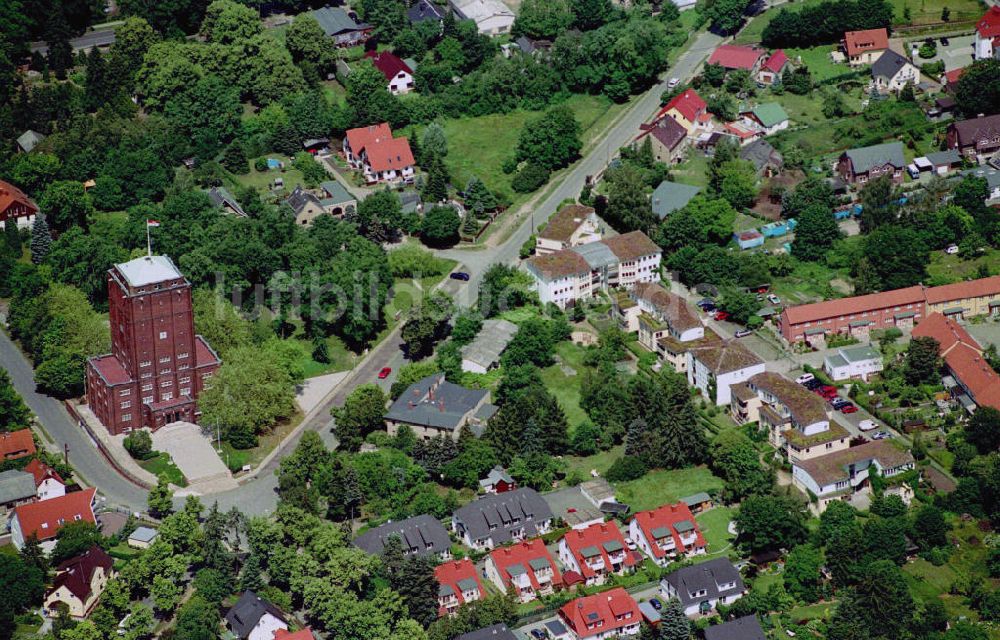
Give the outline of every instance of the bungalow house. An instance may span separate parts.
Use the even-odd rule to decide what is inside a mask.
[[[545,534],[551,529],[553,517],[552,511],[544,499],[534,489],[520,488],[506,493],[486,495],[457,509],[452,516],[452,529],[463,543],[475,550],[488,550],[510,542],[515,542]]]
[[[707,109],[707,104],[694,89],[687,89],[670,100],[658,113],[653,122],[657,123],[666,116],[674,120],[683,127],[688,134],[697,128],[706,124],[710,119]]]
[[[537,598],[551,594],[563,584],[562,576],[557,566],[542,540],[537,538],[493,550],[487,557],[485,563],[485,575],[503,593],[516,595],[520,602],[529,602]]]
[[[37,499],[34,479],[30,473],[13,469],[0,472],[0,515],[5,515],[8,510],[20,505],[33,502]]]
[[[515,21],[515,14],[500,0],[449,0],[449,4],[459,20],[470,20],[474,21],[480,34],[494,36],[509,33]]]
[[[430,20],[441,22],[445,16],[445,11],[436,4],[430,0],[419,0],[407,9],[407,18],[411,25]]]
[[[580,597],[565,604],[558,611],[559,619],[569,630],[577,640],[603,640],[607,638],[637,635],[640,631],[642,615],[638,605],[631,595],[621,586],[605,592],[589,596]]]
[[[694,347],[687,352],[687,373],[689,385],[696,387],[705,398],[719,406],[729,405],[731,401],[731,387],[745,382],[755,375],[765,371],[765,363],[738,340],[732,339]]]
[[[293,212],[296,225],[305,226],[311,225],[312,221],[318,216],[326,213],[318,197],[314,194],[306,190],[301,186],[297,186],[285,200],[285,202]]]
[[[688,130],[681,124],[673,118],[661,118],[653,123],[640,125],[641,134],[636,138],[644,144],[643,138],[650,140],[651,146],[655,160],[667,164],[678,163],[683,160],[687,139]]]
[[[271,603],[261,598],[252,591],[247,590],[241,596],[235,605],[226,613],[225,618],[227,625],[234,636],[240,640],[272,640],[278,630],[288,630],[288,624],[283,613]]]
[[[370,529],[355,538],[352,545],[372,555],[380,555],[390,539],[395,537],[400,541],[404,556],[434,556],[446,560],[451,557],[450,539],[447,531],[440,521],[427,513],[397,521],[392,521]]]
[[[785,72],[790,66],[790,62],[787,56],[783,50],[779,49],[770,54],[760,67],[757,73],[756,78],[757,82],[769,86],[780,83]]]
[[[896,185],[903,182],[903,170],[906,166],[902,142],[890,142],[862,148],[851,149],[842,153],[838,162],[838,172],[843,179],[850,184],[862,185],[873,179],[884,176],[889,176]]]
[[[380,182],[394,183],[413,181],[415,161],[407,138],[394,138],[388,123],[381,124],[347,130],[343,143],[343,151],[346,159],[352,167],[363,172],[366,180],[369,184]]]
[[[849,433],[839,425],[830,421],[825,402],[810,391],[775,372],[762,372],[753,376],[743,385],[734,386],[731,412],[735,421],[740,424],[756,422],[767,430],[769,442],[775,449],[783,450],[792,463],[800,459],[815,457],[848,447]]]
[[[21,228],[32,224],[39,210],[37,204],[22,191],[10,183],[0,180],[0,228],[11,220]]]
[[[948,375],[944,377],[945,386],[956,400],[970,413],[974,412],[978,407],[987,406],[1000,409],[1000,377],[985,360],[982,347],[958,321],[938,313],[933,313],[913,331],[913,337],[933,337],[939,343],[939,354],[943,361]]]
[[[12,460],[17,459],[35,454],[36,450],[31,430],[28,428],[10,432],[0,432],[0,460]]]
[[[661,506],[655,509],[636,513],[629,522],[628,537],[637,547],[657,564],[663,568],[680,557],[686,557],[706,553],[707,544],[688,505],[683,502]]]
[[[559,559],[566,571],[574,571],[580,575],[588,586],[604,584],[609,575],[623,575],[629,572],[641,561],[641,556],[637,559],[627,547],[618,525],[612,522],[594,524],[584,529],[572,529],[560,540],[558,550]]]
[[[687,616],[710,613],[719,603],[730,605],[746,593],[746,589],[738,570],[733,565],[728,558],[723,557],[679,569],[665,576],[660,583],[660,592],[666,599],[677,598]]]
[[[884,28],[856,31],[845,32],[843,43],[844,50],[850,66],[860,66],[866,64],[873,64],[884,51],[888,50],[888,31]]]
[[[728,622],[707,627],[704,631],[705,640],[767,640],[759,621],[755,615],[748,615]]]
[[[48,553],[55,547],[56,537],[62,526],[69,522],[85,521],[96,525],[96,519],[93,509],[96,492],[95,487],[45,500],[16,507],[10,523],[11,542],[19,551],[33,534],[41,544],[42,549]]]
[[[72,618],[79,620],[86,618],[98,602],[110,578],[114,575],[112,558],[98,546],[94,546],[83,553],[61,563],[56,569],[56,576],[52,586],[46,593],[42,609],[54,617],[56,604],[64,604]]]
[[[36,494],[39,500],[46,500],[58,497],[64,496],[66,483],[55,470],[37,458],[32,460],[24,467],[24,471],[31,474],[36,488]]]
[[[17,138],[16,143],[17,149],[19,153],[29,153],[47,137],[42,134],[29,129],[24,132]]]
[[[395,436],[401,426],[407,425],[418,438],[427,440],[440,435],[457,440],[462,427],[467,426],[478,432],[496,411],[496,407],[490,403],[490,394],[488,390],[468,389],[447,381],[443,373],[436,373],[410,385],[393,403],[385,415],[386,428],[390,436]]]
[[[955,122],[949,125],[947,132],[947,143],[949,148],[957,150],[964,157],[982,163],[1000,149],[1000,114],[996,114]]]
[[[439,616],[454,615],[462,604],[479,600],[485,597],[486,593],[478,577],[476,567],[468,558],[455,561],[449,561],[435,567],[434,574],[439,585],[438,592]]]
[[[206,192],[213,204],[224,212],[240,217],[248,217],[240,204],[230,192],[224,187],[213,187]]]
[[[920,70],[907,59],[894,51],[887,50],[871,65],[871,72],[874,89],[883,94],[898,92],[908,84],[915,86],[920,82]]]
[[[883,370],[883,359],[881,354],[869,345],[850,347],[840,347],[836,353],[824,357],[823,371],[833,380],[838,382],[843,380],[860,379],[866,382],[871,375],[879,373]]]
[[[312,16],[316,19],[326,36],[332,38],[338,47],[350,47],[364,44],[370,37],[374,26],[362,23],[358,23],[352,14],[339,7],[324,6],[311,12]]]
[[[345,215],[352,215],[356,212],[357,202],[356,198],[348,192],[346,188],[339,182],[335,180],[321,182],[320,187],[324,196],[318,200],[325,212],[336,217],[342,217]]]
[[[1000,56],[1000,6],[995,5],[990,7],[976,24],[973,46],[973,57],[977,60],[989,59]]]
[[[683,208],[701,191],[701,187],[665,180],[656,187],[651,197],[651,206],[654,214],[662,221],[668,215]]]
[[[726,71],[741,70],[749,71],[752,77],[757,73],[766,55],[765,51],[759,48],[729,44],[724,44],[716,48],[709,58],[707,64],[720,64]]]
[[[888,439],[870,442],[826,455],[793,463],[792,470],[793,485],[809,496],[816,496],[816,500],[810,503],[810,510],[819,516],[833,500],[848,500],[856,493],[869,491],[869,475],[872,467],[882,476],[888,478],[914,468],[914,459],[909,452],[896,446]]]
[[[498,464],[487,474],[485,478],[479,480],[479,487],[485,494],[494,494],[503,493],[517,489],[517,484],[504,467]]]
[[[408,93],[413,90],[414,86],[413,70],[401,59],[390,51],[378,52],[369,50],[365,55],[383,75],[388,83],[387,88],[392,95],[400,95]]]
[[[563,207],[550,218],[545,228],[538,234],[535,251],[536,255],[544,255],[554,253],[562,250],[600,240],[602,236],[600,224],[594,208],[577,204],[572,204]]]
[[[460,351],[462,359],[462,371],[483,374],[495,367],[501,355],[518,331],[518,326],[506,320],[493,318],[483,321],[482,327],[480,331],[472,342],[462,347]]]
[[[739,157],[752,163],[759,177],[772,177],[778,175],[781,171],[783,167],[783,157],[770,143],[762,139],[757,139],[741,149]]]
[[[743,119],[747,124],[763,129],[764,135],[771,135],[789,127],[789,117],[779,103],[767,103],[757,105],[747,111],[742,112]]]

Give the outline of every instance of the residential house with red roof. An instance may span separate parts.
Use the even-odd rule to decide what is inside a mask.
[[[485,562],[485,571],[487,578],[503,592],[516,595],[520,602],[529,602],[539,597],[551,594],[563,585],[563,578],[555,562],[540,537],[499,548],[492,550]]]
[[[36,453],[36,448],[33,439],[32,433],[30,429],[21,429],[21,430],[10,432],[0,432],[0,460],[12,460],[32,455]]]
[[[745,70],[750,72],[753,77],[759,69],[766,55],[766,51],[760,48],[730,44],[724,44],[716,48],[709,58],[708,64],[718,64],[728,71],[737,70]]]
[[[953,69],[944,73],[942,79],[942,84],[944,84],[947,91],[953,94],[957,90],[958,82],[967,68],[961,68]]]
[[[415,161],[407,137],[395,138],[387,122],[348,130],[343,141],[343,150],[345,157],[352,167],[361,171],[369,184],[381,182],[389,183],[408,182],[412,181],[415,170]]]
[[[0,229],[8,220],[12,220],[19,226],[24,227],[33,223],[35,215],[39,210],[37,204],[22,191],[10,183],[0,180]]]
[[[437,566],[433,572],[439,585],[438,594],[439,616],[454,615],[462,604],[482,599],[486,594],[481,583],[475,565],[467,558],[455,561],[449,561]]]
[[[977,60],[987,59],[996,57],[1000,58],[1000,6],[995,5],[990,7],[977,23],[975,28],[973,57]]]
[[[913,337],[932,337],[939,343],[939,353],[952,379],[945,378],[945,385],[956,399],[971,413],[979,406],[989,406],[1000,410],[1000,378],[983,356],[983,349],[975,339],[954,318],[950,318],[938,313],[931,313],[913,332]]]
[[[659,566],[666,566],[679,557],[698,555],[706,553],[706,541],[688,505],[683,502],[663,505],[655,509],[636,513],[629,522],[628,536],[630,540]]]
[[[1000,314],[1000,275],[972,280],[968,280],[950,284],[927,288],[925,294],[928,316],[933,313],[939,313],[951,318],[968,318],[979,316]]]
[[[94,487],[59,497],[20,506],[15,509],[10,525],[12,543],[20,550],[33,534],[46,552],[55,547],[55,538],[62,526],[70,522],[84,521],[96,524],[96,519],[93,508],[96,492]]]
[[[574,571],[582,576],[586,585],[602,585],[610,574],[623,575],[631,570],[642,560],[627,549],[623,535],[614,521],[592,525],[583,529],[571,529],[559,542],[558,552],[560,560],[567,571]]]
[[[559,618],[574,635],[577,640],[603,640],[607,638],[635,635],[639,633],[642,620],[642,615],[638,605],[629,593],[621,586],[605,592],[572,600],[559,609]]]
[[[277,629],[274,634],[273,640],[315,640],[315,637],[310,627],[306,627],[298,631],[292,632],[285,629]]]
[[[756,75],[756,79],[759,83],[770,86],[781,82],[784,73],[791,65],[790,61],[786,53],[783,50],[779,49],[771,53],[761,65]]]
[[[655,160],[667,164],[677,163],[683,160],[688,131],[683,125],[673,118],[663,117],[650,124],[639,125],[641,132],[637,138],[637,144],[644,144],[647,138],[650,142]]]
[[[43,606],[48,615],[55,616],[55,606],[60,603],[66,606],[71,617],[78,620],[86,618],[96,605],[110,578],[114,575],[112,558],[98,546],[94,546],[85,552],[62,563],[57,567],[55,580],[51,588],[47,591]]]
[[[47,500],[65,495],[65,482],[55,470],[37,458],[32,460],[25,466],[24,471],[33,475],[36,488],[36,494],[39,500]]]
[[[694,89],[687,89],[670,100],[655,116],[653,122],[657,123],[663,118],[668,117],[674,120],[683,127],[688,134],[695,129],[708,123],[711,117],[707,110],[707,104]]]
[[[844,50],[850,66],[857,66],[868,64],[873,64],[889,47],[887,30],[883,28],[845,32],[843,43]]]
[[[380,52],[374,51],[368,51],[365,55],[382,74],[387,79],[389,92],[394,95],[406,94],[413,90],[414,86],[413,71],[406,62],[391,52],[387,51]]]

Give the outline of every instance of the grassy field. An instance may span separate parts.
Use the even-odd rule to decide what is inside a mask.
[[[728,531],[728,526],[732,519],[734,514],[732,509],[722,506],[717,506],[709,510],[694,516],[706,540],[708,553],[720,553],[730,546],[733,537]]]
[[[815,82],[821,82],[830,78],[850,73],[853,69],[846,64],[834,63],[830,56],[831,52],[837,50],[837,45],[824,45],[811,48],[800,49],[794,48],[787,49],[786,53],[792,61],[797,62],[800,57],[802,62],[809,69]]]
[[[965,259],[957,255],[949,255],[941,251],[935,251],[931,253],[931,259],[928,269],[929,278],[927,284],[933,286],[952,283],[971,278],[976,278],[981,268],[985,268],[991,275],[1000,273],[1000,251],[993,249],[988,249],[985,253],[973,259]]]
[[[624,451],[624,446],[617,446],[607,451],[603,451],[593,455],[584,457],[576,456],[567,456],[563,458],[567,464],[567,475],[577,472],[584,477],[590,477],[590,470],[596,470],[603,477],[614,461],[623,455]]]
[[[711,473],[706,466],[674,470],[654,470],[638,480],[616,483],[616,494],[619,501],[630,505],[633,511],[641,511],[655,508],[664,504],[675,502],[694,493],[723,488],[723,481]]]
[[[684,161],[671,171],[677,182],[702,187],[704,188],[708,186],[708,174],[709,158],[703,154],[693,150],[689,150],[687,157]]]
[[[576,371],[575,375],[567,375],[560,364],[553,365],[542,370],[542,378],[547,390],[554,395],[565,412],[571,433],[580,424],[587,419],[586,413],[580,406],[581,379],[584,371],[584,367],[582,362],[585,352],[584,348],[570,342],[562,342],[556,346],[556,351],[562,361],[562,365],[570,367]]]
[[[187,483],[186,479],[167,453],[163,452],[156,452],[157,455],[149,459],[143,461],[139,461],[139,465],[144,469],[158,477],[165,475],[168,481],[180,487],[186,487]]]
[[[255,158],[250,160],[250,173],[243,175],[227,174],[233,184],[228,186],[239,185],[245,187],[252,187],[262,194],[270,193],[270,188],[275,178],[281,177],[284,182],[284,187],[287,192],[291,192],[296,186],[303,184],[303,176],[301,172],[291,166],[291,158],[274,153],[263,156],[278,159],[285,163],[284,169],[268,170],[259,173],[253,166]]]

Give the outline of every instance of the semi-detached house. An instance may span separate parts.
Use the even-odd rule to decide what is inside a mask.
[[[603,522],[581,529],[572,529],[560,540],[558,551],[559,557],[567,573],[573,571],[580,575],[586,585],[603,585],[609,575],[623,575],[628,572],[641,561],[641,555],[638,559],[627,547],[623,535],[615,522]]]
[[[633,231],[625,234],[534,257],[525,262],[525,267],[534,280],[541,303],[551,302],[564,309],[579,300],[589,299],[599,291],[617,287],[628,289],[641,282],[653,282],[659,280],[659,271],[662,253],[661,249],[641,231]]]
[[[947,139],[948,147],[956,150],[964,157],[970,160],[982,162],[1000,150],[1000,114],[995,114],[954,122],[948,126]]]
[[[655,509],[636,513],[629,522],[628,536],[630,540],[659,566],[666,566],[676,559],[706,553],[706,542],[689,506],[684,501],[673,504],[666,504]]]
[[[577,640],[602,640],[606,638],[637,635],[640,630],[642,615],[637,603],[624,588],[618,587],[605,592],[572,600],[559,609],[559,618],[574,635]]]
[[[1000,410],[1000,376],[992,368],[983,356],[983,349],[967,330],[954,320],[934,312],[919,326],[913,332],[913,337],[932,337],[938,342],[940,356],[943,360],[948,373],[943,380],[951,395],[970,413],[980,406],[987,406]]]
[[[343,152],[346,159],[353,168],[361,171],[369,184],[381,182],[388,183],[410,182],[413,178],[415,161],[407,137],[395,138],[387,122],[376,125],[351,129],[347,131],[343,141]]]
[[[464,604],[482,599],[486,594],[479,579],[475,565],[467,557],[460,560],[446,562],[436,567],[434,571],[435,578],[439,585],[438,594],[439,616],[454,615],[459,607]]]
[[[562,576],[557,566],[542,540],[538,538],[495,549],[487,557],[485,563],[485,572],[488,579],[499,589],[506,594],[516,596],[520,602],[528,602],[540,597],[551,594],[563,584]]]
[[[897,141],[844,151],[838,162],[838,173],[848,184],[862,185],[877,178],[887,176],[897,185],[903,182],[903,171],[906,165],[902,143]]]
[[[856,493],[866,491],[870,485],[869,474],[873,466],[882,477],[889,478],[914,468],[914,460],[910,453],[887,440],[881,440],[867,443],[820,457],[792,463],[792,484],[811,497],[816,495],[816,500],[810,503],[810,509],[818,516],[833,500],[848,500]]]
[[[451,542],[447,531],[440,521],[427,513],[397,521],[392,521],[364,532],[353,541],[354,546],[372,555],[381,555],[386,544],[393,538],[398,539],[404,556],[434,556],[447,561],[451,556]]]
[[[545,534],[551,529],[553,514],[548,504],[537,491],[529,488],[521,488],[499,494],[489,494],[461,507],[454,512],[452,519],[452,528],[461,541],[472,549],[488,550],[509,542],[514,542]]]
[[[660,585],[660,591],[666,599],[677,598],[685,612],[689,616],[708,613],[720,603],[730,605],[746,593],[746,589],[739,572],[727,558],[723,557],[679,569],[665,576]]]

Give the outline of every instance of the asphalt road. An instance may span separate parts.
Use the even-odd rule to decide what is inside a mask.
[[[74,52],[82,50],[89,50],[95,46],[100,48],[107,47],[115,42],[115,29],[112,27],[89,31],[78,37],[70,40],[70,44]],[[35,42],[30,44],[30,49],[32,53],[36,52],[46,55],[48,50],[48,46],[46,42]]]
[[[317,431],[329,447],[336,444],[331,428],[330,408],[342,405],[347,395],[360,384],[375,382],[387,390],[404,360],[398,328],[358,363],[345,380],[304,418],[304,427],[297,437],[288,440],[270,462],[258,470],[255,478],[230,491],[213,494],[202,499],[207,503],[218,501],[220,508],[226,509],[235,506],[248,514],[270,513],[277,504],[277,480],[274,473],[283,457],[294,448],[305,429]],[[35,392],[31,365],[7,337],[0,338],[0,360],[11,374],[17,388],[59,447],[66,442],[70,447],[70,460],[87,483],[98,487],[109,502],[136,510],[145,510],[145,491],[121,477],[114,471],[57,401]],[[599,174],[619,148],[633,140],[640,127],[659,107],[659,99],[671,77],[690,78],[709,54],[723,39],[708,32],[699,35],[694,43],[662,78],[661,83],[646,92],[587,154],[572,166],[549,196],[539,203],[536,210],[541,215],[551,214],[564,199],[577,197],[584,185],[587,176]],[[458,269],[471,274],[468,282],[447,279],[438,287],[463,305],[470,305],[474,300],[482,274],[492,263],[515,263],[521,246],[531,234],[533,217],[529,216],[504,243],[492,248],[446,251],[441,254],[461,262]],[[378,380],[378,372],[386,365],[393,369],[392,375],[383,380]]]

